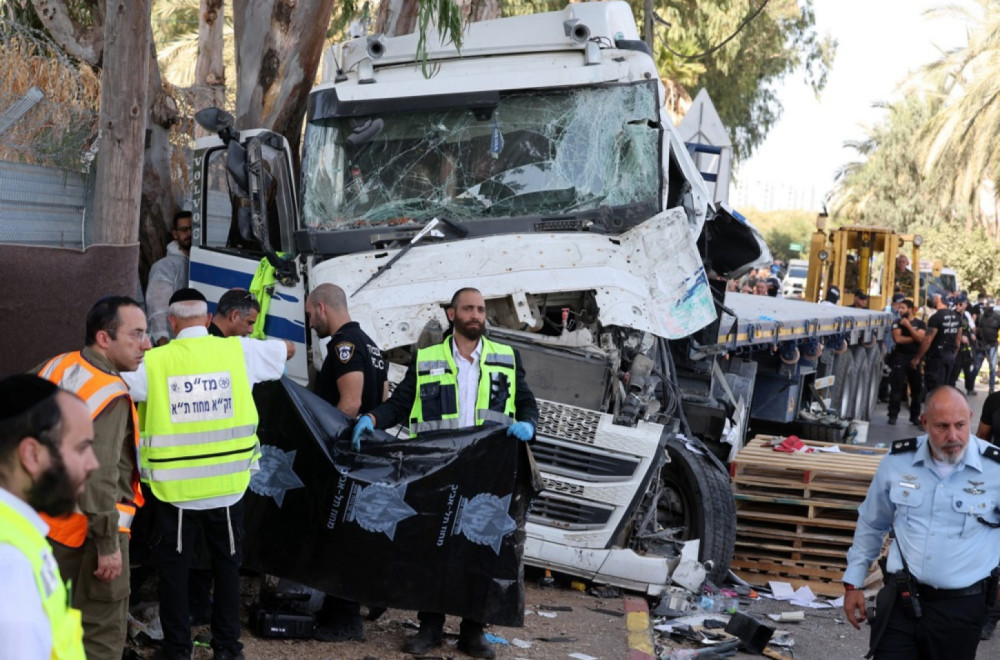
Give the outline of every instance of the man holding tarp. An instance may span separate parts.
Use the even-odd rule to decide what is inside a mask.
[[[415,361],[390,399],[359,419],[353,434],[354,446],[358,448],[363,434],[374,427],[389,428],[408,418],[411,435],[419,437],[428,432],[494,424],[506,426],[508,435],[523,441],[532,440],[537,425],[538,413],[536,402],[525,380],[523,368],[514,349],[484,337],[486,308],[484,296],[477,289],[463,288],[454,294],[447,315],[455,331],[440,344],[419,349]],[[442,643],[444,613],[423,611],[419,613],[420,629],[404,646],[407,653],[422,654]],[[465,618],[461,625],[458,648],[474,657],[493,658],[495,653],[483,633],[483,623]]]

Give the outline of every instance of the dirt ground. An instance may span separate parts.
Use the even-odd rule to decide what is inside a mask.
[[[601,598],[570,588],[568,582],[559,581],[555,587],[543,588],[538,586],[539,575],[530,570],[526,580],[525,623],[523,628],[488,627],[486,632],[504,639],[509,644],[495,643],[499,660],[543,660],[547,658],[566,658],[576,652],[601,660],[626,658],[627,640],[622,597]],[[242,640],[247,659],[355,660],[414,660],[414,656],[401,652],[405,638],[417,629],[416,612],[389,609],[376,621],[364,621],[366,639],[362,642],[325,643],[312,640],[278,640],[257,638],[246,627],[246,615],[244,609]],[[448,616],[445,626],[445,645],[422,657],[426,660],[467,657],[455,648],[460,618]],[[209,648],[195,648],[194,660],[208,660],[213,656]],[[136,648],[143,657],[153,657],[153,648]],[[514,639],[530,644],[525,648],[514,645]],[[193,629],[195,633],[208,633],[206,626]],[[253,594],[247,593],[244,604],[248,606]]]

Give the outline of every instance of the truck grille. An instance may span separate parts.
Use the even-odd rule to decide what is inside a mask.
[[[602,417],[600,413],[585,409],[543,400],[538,400],[540,414],[538,432],[543,435],[575,442],[590,444],[595,444],[597,429]]]
[[[537,524],[571,530],[580,530],[601,528],[607,524],[613,512],[613,508],[552,497],[543,492],[532,501],[528,515],[528,521]]]
[[[532,445],[532,453],[541,471],[577,478],[588,481],[599,481],[627,479],[634,474],[639,465],[638,460],[613,455],[587,447],[581,448],[550,443],[542,439]]]

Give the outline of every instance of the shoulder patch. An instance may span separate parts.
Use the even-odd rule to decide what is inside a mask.
[[[345,341],[339,343],[334,347],[339,360],[343,363],[347,363],[353,355],[355,350],[355,344]]]
[[[891,445],[890,454],[896,454],[905,453],[915,451],[917,448],[917,437],[894,441]]]
[[[991,444],[983,450],[982,455],[983,456],[990,459],[1000,463],[1000,447]]]

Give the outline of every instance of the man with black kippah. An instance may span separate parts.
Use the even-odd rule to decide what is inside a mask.
[[[0,602],[0,658],[7,659],[58,657],[85,660],[80,613],[69,606],[66,588],[46,537],[49,528],[36,512],[59,516],[72,511],[90,473],[99,466],[92,448],[93,427],[87,407],[79,398],[36,376],[16,375],[0,381],[0,582],[5,590]]]

